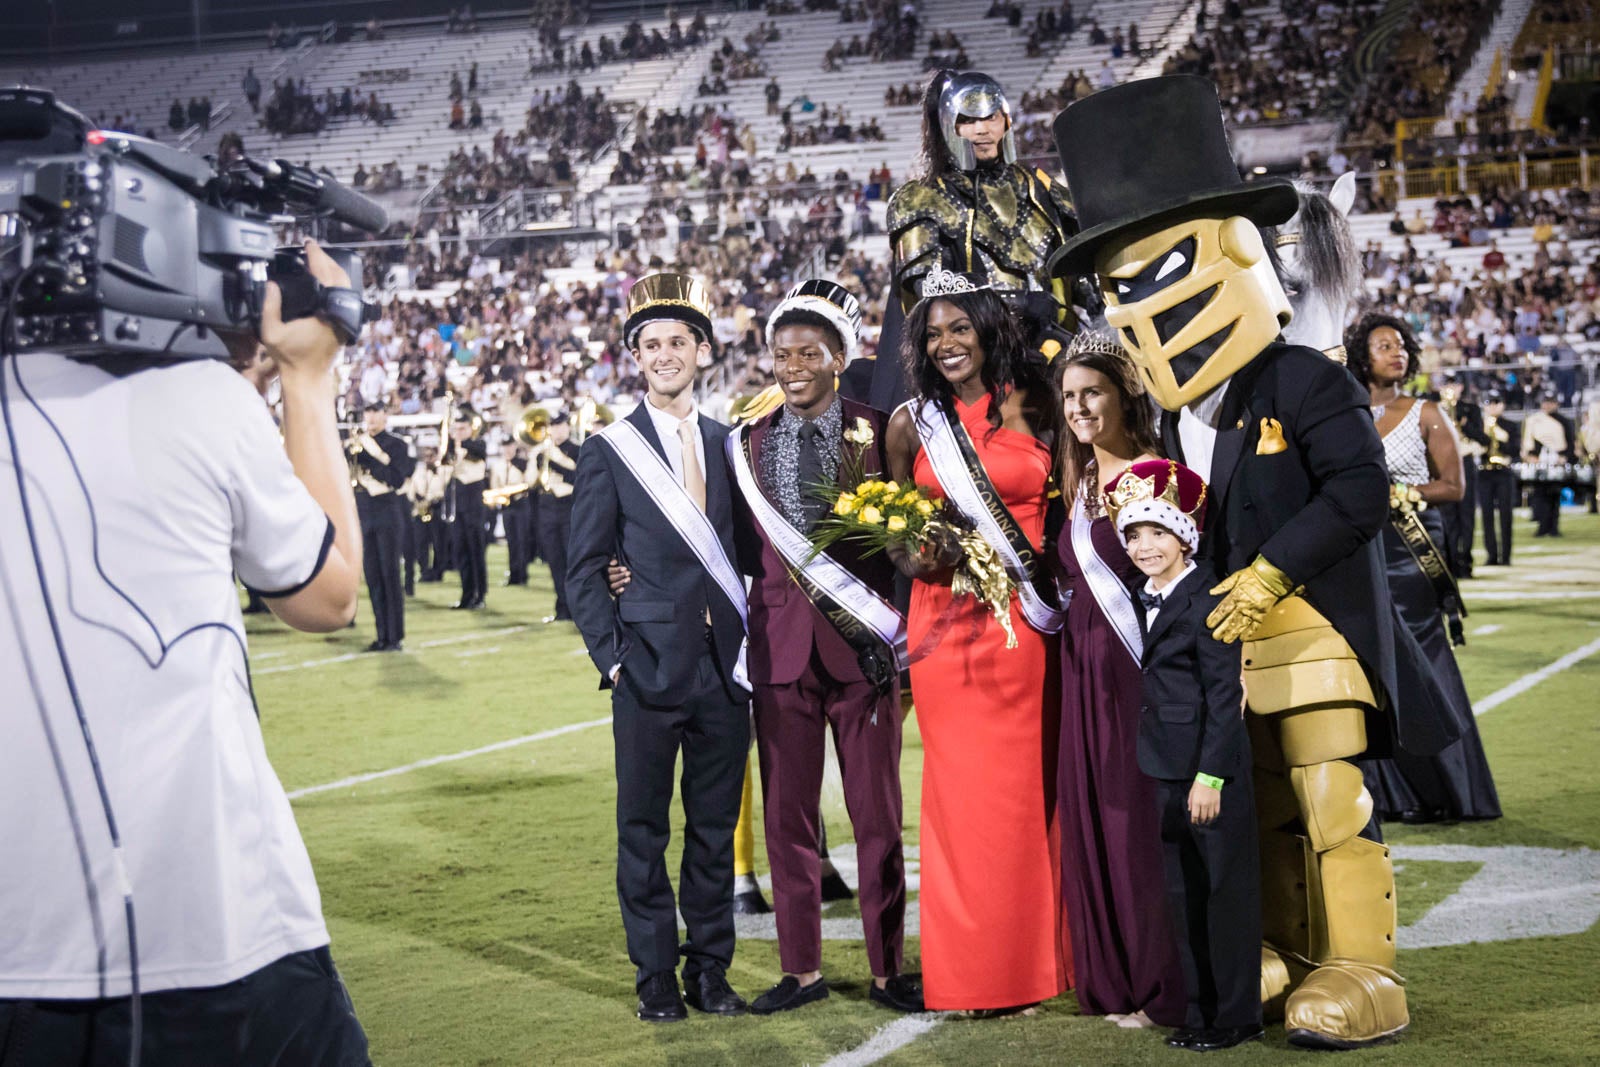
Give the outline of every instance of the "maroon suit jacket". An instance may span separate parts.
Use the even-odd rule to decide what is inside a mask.
[[[735,482],[736,541],[741,569],[753,579],[749,596],[749,644],[746,664],[752,684],[786,685],[799,679],[815,648],[830,676],[839,681],[862,681],[856,653],[788,574],[785,564],[749,511]],[[895,569],[883,552],[863,558],[852,545],[837,544],[830,553],[834,559],[892,602]],[[865,476],[880,476],[887,470],[886,443],[887,414],[841,397],[844,429],[849,430],[860,417],[873,427],[874,441],[867,447],[863,468]],[[753,423],[750,429],[752,466],[759,481],[763,440],[778,414],[778,410]],[[841,465],[859,446],[843,441]]]

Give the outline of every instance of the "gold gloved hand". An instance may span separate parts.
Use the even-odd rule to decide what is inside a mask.
[[[1211,590],[1212,595],[1223,595],[1224,599],[1205,620],[1214,638],[1225,643],[1249,639],[1259,627],[1266,614],[1280,601],[1292,594],[1294,587],[1289,577],[1259,554],[1249,566],[1234,572]]]

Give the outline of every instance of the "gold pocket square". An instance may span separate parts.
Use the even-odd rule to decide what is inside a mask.
[[[1268,455],[1280,453],[1286,451],[1288,447],[1284,437],[1281,425],[1277,420],[1270,418],[1261,418],[1260,423],[1260,432],[1255,454],[1262,455]]]

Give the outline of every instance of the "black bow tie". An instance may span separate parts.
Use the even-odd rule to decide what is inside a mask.
[[[1159,593],[1153,593],[1147,592],[1141,589],[1138,594],[1142,607],[1146,613],[1153,611],[1159,611],[1163,599],[1163,595]]]

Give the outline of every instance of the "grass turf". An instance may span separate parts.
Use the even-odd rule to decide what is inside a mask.
[[[895,1017],[866,1002],[866,958],[861,942],[829,941],[823,953],[834,997],[794,1015],[645,1026],[632,1018],[632,980],[614,897],[614,786],[609,729],[595,724],[548,738],[296,799],[296,812],[317,872],[338,958],[380,1065],[571,1064],[816,1064],[862,1043]],[[450,612],[456,585],[421,585],[408,607],[405,655],[357,655],[371,638],[370,622],[326,638],[294,634],[269,619],[250,619],[255,682],[270,752],[290,791],[601,719],[610,709],[571,625],[540,626],[552,602],[546,574],[537,568],[532,588],[492,588],[487,612]],[[1406,950],[1400,938],[1414,1024],[1399,1044],[1359,1053],[1362,1063],[1563,1063],[1588,1061],[1600,1026],[1600,928],[1566,936]],[[1600,849],[1600,721],[1596,720],[1599,654],[1504,702],[1478,720],[1507,815],[1495,823],[1389,830],[1398,845],[1508,845]],[[1469,633],[1489,627],[1458,654],[1475,702],[1600,637],[1600,520],[1568,511],[1562,541],[1535,540],[1519,521],[1516,564],[1468,583]],[[1158,1033],[1120,1030],[1101,1020],[1080,1018],[1070,995],[1042,1006],[1032,1018],[982,1023],[947,1021],[883,1061],[890,1064],[1131,1063],[1172,1060]],[[1462,888],[1477,862],[1402,861],[1398,881],[1402,927]],[[779,976],[775,941],[740,941],[730,978],[750,997]],[[903,768],[908,846],[917,841],[921,756],[914,718],[907,722]],[[1264,1043],[1234,1054],[1253,1063],[1286,1054],[1279,1026]],[[848,841],[848,823],[836,794],[824,799],[832,839]],[[1499,599],[1531,591],[1590,593],[1598,599]],[[907,966],[916,968],[917,941],[907,940]],[[499,574],[505,556],[494,552],[489,573]],[[1536,898],[1504,906],[1542,907]]]

